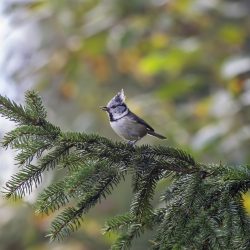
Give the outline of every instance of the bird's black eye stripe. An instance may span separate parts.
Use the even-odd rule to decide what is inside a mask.
[[[119,105],[114,105],[109,108],[123,107],[126,107],[126,105],[122,104],[117,104]]]

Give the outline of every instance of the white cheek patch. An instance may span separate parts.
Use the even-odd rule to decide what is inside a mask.
[[[112,111],[111,109],[112,115],[114,120],[117,120],[123,117],[128,114],[128,109],[123,112],[112,112]]]

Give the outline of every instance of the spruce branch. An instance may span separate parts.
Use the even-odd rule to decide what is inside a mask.
[[[57,217],[51,224],[50,234],[48,234],[48,237],[50,237],[50,240],[53,241],[56,239],[58,240],[62,239],[78,229],[81,223],[82,219],[82,208],[76,209],[72,207],[68,207],[70,208],[67,208],[59,215]]]
[[[43,122],[46,118],[47,114],[46,110],[43,105],[42,103],[42,99],[38,96],[36,92],[32,91],[28,91],[25,96],[26,104],[26,112],[32,116],[36,118],[40,118],[40,122],[43,123]]]
[[[132,146],[122,143],[113,143],[107,139],[103,137],[96,135],[87,135],[83,133],[74,133],[70,132],[68,133],[63,133],[60,138],[62,143],[72,143],[82,154],[82,156],[90,156],[93,158],[99,158],[112,159],[114,163],[118,162],[126,166],[133,165],[137,167],[148,161],[148,159],[153,159],[155,166],[163,170],[167,170],[172,171],[179,173],[192,173],[202,171],[206,172],[199,164],[195,163],[194,159],[190,155],[179,149],[175,149],[170,147],[153,147],[148,145],[144,145],[140,147],[136,147],[135,150]]]
[[[62,180],[62,181],[52,184],[41,193],[36,203],[36,213],[41,214],[47,214],[47,215],[51,212],[58,210],[62,207],[69,203],[71,197],[65,192],[65,180]]]
[[[4,189],[4,193],[6,198],[11,198],[15,199],[22,198],[25,194],[29,194],[33,191],[33,186],[34,184],[36,188],[41,182],[42,178],[40,170],[40,168],[36,166],[32,165],[28,165],[23,169],[16,174],[12,176],[10,180],[6,183],[6,187]]]
[[[21,125],[30,124],[34,125],[38,125],[42,124],[44,118],[44,111],[43,113],[44,108],[43,108],[41,99],[32,91],[28,91],[25,98],[27,104],[26,108],[21,105],[19,105],[12,101],[6,97],[0,96],[0,105],[1,115],[6,117],[10,120],[15,122]],[[37,103],[32,106],[31,102],[35,102]],[[41,111],[42,112],[39,112],[38,107],[40,107]],[[34,96],[36,96],[36,100],[34,100]],[[45,115],[46,117],[46,112]]]
[[[131,213],[126,213],[124,214],[115,216],[112,218],[106,221],[105,225],[103,229],[103,232],[104,234],[110,232],[112,229],[112,231],[116,231],[123,228],[123,227],[127,227],[134,222],[135,218],[134,217]]]
[[[115,244],[112,245],[111,249],[114,250],[119,250],[128,249],[131,247],[132,241],[135,238],[140,236],[143,231],[142,224],[138,223],[134,224],[129,225],[128,229],[125,233],[121,234],[117,240],[116,240]]]
[[[75,231],[79,226],[79,222],[82,218],[83,214],[88,212],[88,210],[103,198],[110,194],[113,187],[113,185],[117,185],[119,183],[120,177],[118,173],[115,169],[108,170],[106,166],[101,164],[98,162],[95,168],[94,175],[95,178],[92,177],[91,181],[82,180],[84,187],[76,188],[79,190],[75,190],[70,189],[70,193],[78,191],[77,193],[80,200],[75,208],[68,208],[59,215],[52,224],[50,231],[51,231],[50,235],[51,239],[59,239],[63,237],[71,232]],[[102,167],[106,168],[105,172],[102,171]],[[86,174],[83,178],[87,178]]]
[[[151,170],[150,163],[149,161],[149,165],[148,169],[143,172],[137,182],[136,188],[133,189],[136,190],[134,197],[131,203],[131,208],[130,210],[131,214],[137,218],[139,222],[143,219],[142,218],[151,214],[153,208],[150,202],[153,199],[154,193],[157,183],[161,178],[161,171],[157,168],[152,168]]]
[[[25,124],[34,122],[30,116],[26,113],[24,107],[21,105],[19,105],[7,98],[0,95],[0,112],[2,116],[4,116],[10,120],[22,125]]]
[[[33,189],[33,185],[34,183],[36,188],[41,182],[42,178],[42,174],[45,170],[49,170],[54,168],[57,165],[61,158],[68,154],[69,146],[60,145],[51,152],[47,154],[47,155],[40,159],[40,163],[36,166],[31,164],[26,166],[21,170],[17,173],[12,176],[10,180],[6,183],[5,191],[4,191],[6,199],[7,198],[22,198],[26,193],[30,194]]]
[[[24,140],[20,143],[15,144],[15,148],[19,148],[22,150],[16,155],[15,159],[18,165],[21,166],[29,165],[32,161],[35,156],[38,158],[42,155],[43,151],[47,149],[50,145],[50,144],[45,142],[45,141],[38,140],[34,141]]]
[[[51,139],[52,139],[50,133],[41,127],[30,125],[26,125],[19,127],[7,133],[4,137],[2,141],[2,146],[6,148],[9,146],[13,149],[21,148],[19,147],[20,143],[21,145],[25,144],[30,141],[36,141],[38,140],[52,142]]]
[[[152,241],[152,249],[248,249],[250,245],[250,222],[243,205],[242,195],[250,189],[250,166],[231,166],[219,164],[199,164],[187,153],[180,149],[162,146],[151,146],[147,145],[132,147],[124,143],[114,142],[98,135],[73,132],[62,132],[59,128],[46,120],[46,111],[39,96],[35,92],[31,91],[25,95],[25,106],[19,105],[0,95],[0,114],[17,123],[17,127],[5,135],[1,143],[4,148],[9,147],[18,151],[16,158],[17,165],[21,168],[6,184],[3,192],[6,198],[21,198],[30,193],[43,182],[43,172],[54,170],[55,172],[64,169],[65,175],[62,179],[48,186],[39,196],[36,206],[36,212],[48,214],[57,211],[61,211],[51,225],[50,240],[60,239],[78,229],[88,211],[99,202],[106,198],[129,172],[132,176],[132,182],[133,196],[129,211],[123,215],[116,216],[105,224],[104,232],[121,231],[121,235],[114,244],[113,249],[126,249],[130,247],[134,238],[140,236],[144,231],[154,229],[156,233],[155,237]],[[153,207],[152,201],[158,182],[171,176],[172,181],[162,196],[158,208]]]

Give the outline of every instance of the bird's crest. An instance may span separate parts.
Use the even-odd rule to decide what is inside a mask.
[[[124,103],[125,99],[125,97],[123,89],[121,89],[121,91],[116,94],[109,102],[107,105],[108,107],[113,106],[114,106]]]

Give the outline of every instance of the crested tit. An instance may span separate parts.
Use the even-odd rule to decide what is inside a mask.
[[[123,89],[108,102],[107,106],[99,107],[108,113],[111,127],[119,136],[128,141],[129,144],[133,145],[139,140],[143,137],[148,134],[156,137],[161,139],[165,139],[167,138],[155,132],[153,128],[142,119],[129,110],[129,109],[125,103],[125,97]]]

